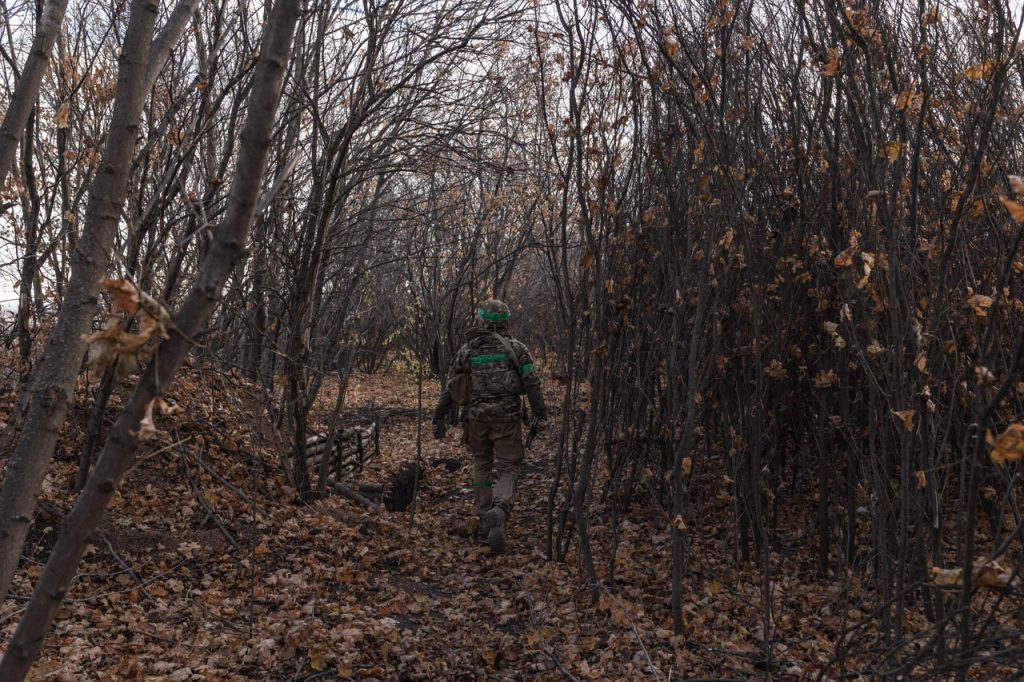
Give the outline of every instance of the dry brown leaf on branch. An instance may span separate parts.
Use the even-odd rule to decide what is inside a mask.
[[[981,294],[976,294],[971,296],[967,299],[967,303],[978,317],[987,317],[988,314],[987,309],[991,307],[993,303],[993,299],[989,296]]]
[[[923,93],[910,90],[899,92],[896,102],[896,109],[900,111],[906,110],[913,111],[919,110],[923,103]]]
[[[898,418],[902,423],[905,429],[909,432],[913,432],[913,421],[915,414],[915,410],[912,409],[908,410],[903,410],[899,411],[895,410],[891,411],[892,415]]]
[[[665,51],[669,58],[674,58],[680,49],[680,44],[674,35],[667,34],[665,37],[664,44]]]
[[[1008,180],[1012,189],[1014,194],[1019,197],[1024,194],[1024,179],[1016,175],[1009,175]]]
[[[832,369],[822,370],[814,377],[813,382],[814,387],[820,389],[828,388],[838,382],[838,377]]]
[[[98,373],[103,371],[119,357],[124,356],[118,368],[118,380],[132,373],[141,360],[145,360],[143,348],[150,340],[168,338],[167,327],[170,321],[170,316],[166,309],[152,297],[139,290],[133,283],[123,279],[104,279],[99,284],[112,298],[112,313],[101,331],[82,336],[89,345],[88,362],[91,370]],[[121,313],[138,317],[137,331],[133,333],[126,330]]]
[[[925,353],[921,352],[916,358],[914,363],[914,367],[922,374],[927,374],[927,357]]]
[[[99,286],[111,296],[112,313],[124,312],[131,316],[136,314],[140,304],[139,289],[126,279],[102,279]]]
[[[58,128],[62,129],[67,128],[69,122],[70,108],[70,102],[65,101],[58,108],[55,115],[55,122]]]
[[[852,265],[852,259],[854,251],[854,247],[850,247],[836,255],[833,261],[835,267],[844,267]]]
[[[108,292],[112,300],[112,309],[113,313],[124,312],[131,316],[137,315],[140,308],[157,321],[165,323],[169,320],[169,314],[164,306],[151,296],[141,290],[133,283],[125,279],[103,279],[100,283],[101,288]]]
[[[1007,210],[1013,220],[1020,223],[1024,223],[1024,205],[1012,200],[1005,196],[1000,195],[999,199]]]
[[[84,336],[84,340],[89,344],[88,360],[90,369],[95,372],[102,372],[122,354],[134,354],[145,344],[149,337],[128,332],[123,328],[122,321],[117,317],[110,317],[100,331]]]
[[[146,440],[154,436],[157,432],[154,420],[154,411],[157,410],[165,416],[171,416],[180,412],[180,407],[176,405],[169,405],[162,397],[156,397],[146,405],[144,416],[140,422],[137,434],[140,440]]]
[[[828,48],[828,60],[820,67],[820,75],[823,77],[832,77],[836,75],[840,66],[840,59],[837,50],[833,48]]]
[[[986,433],[986,442],[992,447],[991,458],[994,463],[1001,465],[1008,461],[1017,461],[1024,458],[1024,424],[1013,423],[1002,433],[997,436],[993,436],[990,431]]]
[[[999,63],[997,59],[989,59],[983,62],[972,64],[964,70],[963,75],[967,78],[974,80],[980,80],[986,77],[995,71]]]
[[[899,141],[890,141],[886,143],[885,152],[885,156],[889,162],[894,162],[898,160],[902,154],[905,144]]]

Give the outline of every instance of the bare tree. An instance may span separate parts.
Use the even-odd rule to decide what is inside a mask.
[[[49,0],[40,13],[34,39],[25,63],[17,79],[17,83],[0,127],[0,186],[5,182],[13,164],[15,156],[36,102],[54,43],[59,35],[68,0]]]
[[[301,0],[278,0],[269,16],[250,96],[227,214],[215,234],[196,283],[174,320],[170,338],[163,343],[115,425],[86,487],[68,518],[30,601],[0,665],[0,674],[4,679],[21,680],[27,674],[82,558],[87,542],[135,455],[139,439],[140,424],[150,404],[166,390],[218,303],[225,282],[244,249],[256,210],[268,158],[275,117],[287,71],[288,60],[294,32],[300,13]]]
[[[121,53],[117,93],[109,136],[103,158],[91,191],[82,234],[72,261],[72,270],[61,312],[35,373],[30,404],[21,435],[11,457],[0,495],[0,594],[6,594],[20,558],[21,550],[31,522],[36,496],[49,464],[60,427],[64,420],[86,345],[83,336],[90,328],[96,310],[99,280],[107,272],[114,235],[128,188],[129,169],[135,148],[141,114],[146,95],[145,76],[148,63],[145,56],[151,43],[158,8],[154,0],[135,0],[131,6],[131,14]]]

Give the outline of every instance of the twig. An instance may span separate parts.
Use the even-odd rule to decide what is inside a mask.
[[[139,588],[140,592],[147,601],[151,602],[155,601],[146,588],[145,584],[135,571],[123,560],[115,550],[108,537],[104,535],[102,538],[107,548],[111,555],[123,570],[127,572]]]
[[[241,551],[241,548],[229,530],[222,523],[212,507],[206,499],[194,478],[189,467],[186,454],[182,450],[182,461],[184,465],[185,472],[196,498],[208,513],[208,517],[212,519],[222,534],[232,547],[237,551]]]
[[[274,198],[278,193],[293,171],[301,158],[301,152],[297,152],[285,168],[279,174],[271,187],[260,199],[255,212],[255,215],[259,216],[267,209]]]
[[[144,462],[175,447],[181,446],[193,439],[193,436],[188,436],[174,443],[172,443],[140,457],[134,462],[130,470],[134,469]]]

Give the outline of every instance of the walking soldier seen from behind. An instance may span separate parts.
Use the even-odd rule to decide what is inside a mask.
[[[467,341],[454,356],[449,374],[450,378],[434,412],[432,423],[434,437],[442,440],[446,431],[445,419],[453,405],[462,405],[466,441],[474,458],[474,507],[479,519],[478,531],[487,541],[494,553],[503,552],[505,544],[505,524],[511,512],[516,483],[524,457],[522,431],[525,415],[521,396],[526,394],[536,423],[543,425],[548,415],[532,359],[525,345],[507,334],[510,315],[508,306],[499,300],[488,300],[479,306],[467,335]]]

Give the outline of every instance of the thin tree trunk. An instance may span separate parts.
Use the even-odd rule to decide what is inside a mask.
[[[54,42],[60,31],[68,0],[50,0],[44,9],[37,28],[33,43],[20,77],[17,82],[0,130],[0,185],[4,184],[13,164],[16,152],[37,98],[40,87]]]
[[[163,27],[153,40],[149,53],[148,65],[145,80],[145,89],[147,93],[151,91],[173,48],[179,41],[188,23],[196,13],[200,5],[200,0],[178,0],[177,4]]]
[[[156,0],[134,0],[122,50],[115,102],[109,137],[97,175],[92,186],[81,239],[72,259],[72,270],[65,298],[54,331],[50,334],[30,387],[32,394],[27,415],[0,492],[0,597],[5,597],[16,569],[33,514],[35,498],[49,465],[60,428],[63,423],[86,345],[82,335],[89,331],[98,301],[98,281],[107,271],[112,246],[127,191],[130,167],[139,131],[139,124],[146,93],[143,89],[147,61],[144,56],[151,41],[158,8]]]
[[[173,322],[171,336],[160,347],[112,430],[86,487],[70,513],[0,666],[0,679],[18,681],[25,677],[40,648],[79,564],[88,540],[101,520],[103,512],[133,460],[137,450],[139,425],[148,404],[167,388],[200,332],[218,305],[223,287],[233,267],[243,253],[255,212],[262,178],[266,169],[275,116],[280,100],[291,43],[300,10],[301,0],[279,0],[270,18],[248,105],[248,113],[225,218],[215,235],[196,283]]]
[[[23,180],[26,190],[27,196],[23,203],[24,229],[24,250],[22,254],[22,265],[19,286],[19,304],[17,314],[19,353],[25,368],[23,379],[27,379],[31,365],[33,302],[33,285],[37,280],[39,218],[41,203],[35,176],[33,157],[33,141],[36,117],[30,114],[26,127],[26,137],[22,150],[22,160]]]

